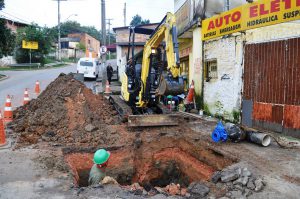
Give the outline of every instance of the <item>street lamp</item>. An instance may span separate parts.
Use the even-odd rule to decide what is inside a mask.
[[[67,21],[70,17],[74,16],[78,16],[78,14],[71,14],[71,15],[67,17],[64,21]]]

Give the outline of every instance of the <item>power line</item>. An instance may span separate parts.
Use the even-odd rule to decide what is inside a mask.
[[[24,21],[29,22],[32,21],[27,18],[27,15],[23,15],[21,14],[19,9],[17,7],[13,6],[12,7],[10,6],[9,8],[5,8],[1,11],[7,12],[9,14],[14,16],[15,17],[22,19]]]
[[[2,10],[0,12],[1,12],[14,18],[20,20],[21,23],[22,21],[28,24],[29,24],[31,23],[25,20],[15,16]]]

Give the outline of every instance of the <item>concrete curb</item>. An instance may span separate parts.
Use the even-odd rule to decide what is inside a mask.
[[[9,76],[4,75],[4,77],[0,78],[0,81],[3,81],[9,78]]]

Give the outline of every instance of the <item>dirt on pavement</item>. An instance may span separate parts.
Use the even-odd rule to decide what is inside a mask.
[[[74,79],[72,75],[61,74],[58,78],[49,85],[40,95],[37,99],[31,100],[29,104],[17,108],[14,112],[14,120],[10,125],[14,132],[19,134],[17,142],[18,147],[37,143],[41,141],[52,142],[66,146],[70,145],[74,146],[78,145],[83,146],[96,146],[102,144],[107,141],[105,138],[110,131],[106,126],[117,122],[117,113],[104,97],[99,95],[94,95],[91,90],[87,88],[84,84]]]
[[[80,186],[80,181],[86,178],[87,171],[93,166],[93,154],[97,148],[107,148],[112,154],[108,170],[108,174],[118,180],[120,184],[126,186],[136,182],[145,187],[147,195],[152,192],[154,187],[164,187],[170,191],[177,186],[171,183],[177,183],[185,189],[192,181],[199,181],[210,188],[210,194],[219,197],[224,196],[227,191],[226,185],[232,187],[232,183],[214,185],[209,181],[215,171],[221,170],[243,159],[265,172],[271,168],[281,175],[285,174],[283,167],[273,164],[272,160],[266,161],[266,157],[272,157],[267,154],[276,153],[282,165],[287,162],[283,158],[293,154],[276,148],[268,148],[262,149],[252,145],[245,145],[234,143],[218,144],[211,142],[209,134],[213,128],[216,122],[204,121],[195,121],[193,126],[190,118],[183,117],[180,126],[168,127],[131,128],[119,121],[117,113],[105,98],[101,95],[96,95],[82,83],[74,79],[71,74],[67,75],[61,74],[55,81],[51,83],[43,93],[36,99],[14,111],[14,120],[10,125],[14,132],[12,135],[16,137],[16,147],[24,147],[30,145],[47,148],[51,150],[61,147],[61,153],[42,156],[35,160],[44,164],[48,170],[58,170],[64,172],[69,169],[72,173],[74,178],[74,184]],[[299,177],[291,177],[286,175],[282,178],[294,184],[299,184]],[[273,191],[274,187],[278,188],[276,183],[269,191]],[[274,183],[274,179],[270,178],[268,182]],[[278,194],[276,189],[274,196]],[[271,176],[272,172],[267,174]]]

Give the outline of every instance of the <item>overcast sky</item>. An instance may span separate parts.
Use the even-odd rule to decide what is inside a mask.
[[[127,5],[127,26],[134,15],[139,14],[144,19],[150,19],[151,22],[160,22],[166,13],[167,12],[174,12],[174,0],[106,0],[106,18],[113,18],[111,27],[116,27],[123,26],[124,22],[123,11],[125,1]],[[56,25],[58,21],[57,12],[57,1],[53,0],[5,0],[5,8],[0,13],[0,15],[19,21],[29,23],[34,22],[41,26],[45,26],[52,27]],[[61,1],[61,22],[64,22],[69,16],[69,20],[78,21],[81,25],[90,26],[94,26],[99,30],[101,26],[101,0],[69,0],[67,1]],[[79,16],[74,16],[73,14],[77,14]]]

